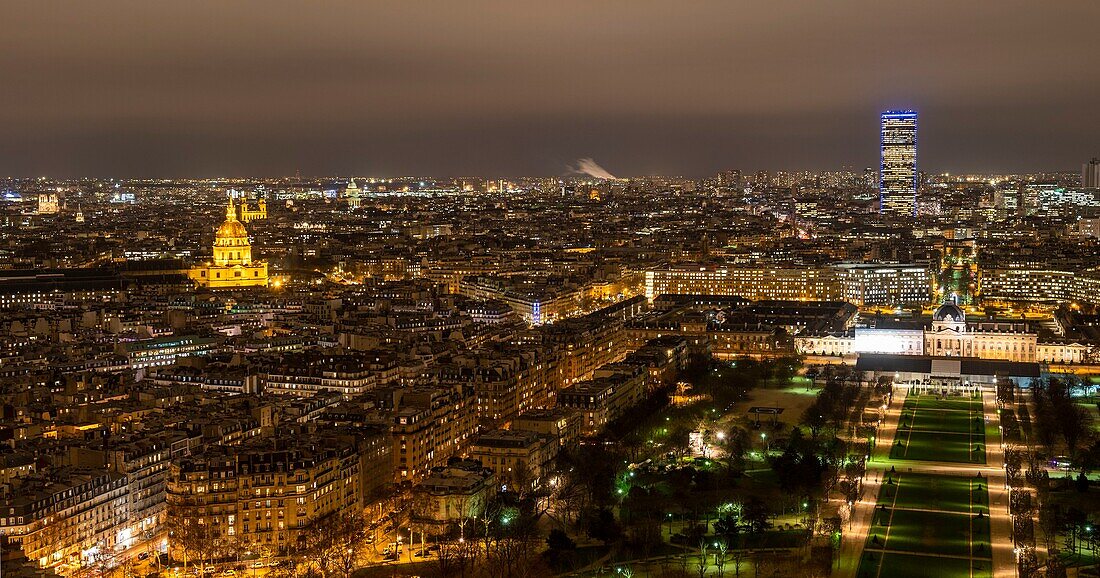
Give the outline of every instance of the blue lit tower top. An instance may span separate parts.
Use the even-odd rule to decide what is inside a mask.
[[[916,215],[917,174],[916,151],[917,112],[909,110],[902,111],[886,111],[881,114],[881,146],[879,191],[880,189],[880,213],[887,215],[912,217]]]

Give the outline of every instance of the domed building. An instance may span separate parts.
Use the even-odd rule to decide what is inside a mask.
[[[189,277],[200,286],[212,288],[264,287],[268,286],[268,265],[265,261],[253,261],[251,246],[245,226],[238,218],[232,197],[229,198],[225,220],[217,230],[213,248],[213,261],[193,267],[189,270]]]
[[[952,302],[944,302],[933,314],[933,321],[938,322],[955,323],[965,321],[965,314],[962,309]]]

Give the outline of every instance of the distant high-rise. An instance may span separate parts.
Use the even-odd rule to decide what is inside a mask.
[[[911,217],[916,215],[917,172],[916,149],[917,113],[913,111],[886,111],[881,114],[881,156],[879,182],[880,200],[880,214]]]
[[[1100,158],[1093,158],[1089,162],[1082,164],[1081,186],[1085,188],[1100,188]]]

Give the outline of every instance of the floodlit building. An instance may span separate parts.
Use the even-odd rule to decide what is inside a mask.
[[[917,113],[913,111],[886,111],[881,114],[881,156],[879,185],[880,199],[880,214],[902,217],[912,217],[916,216],[917,171],[916,152]]]
[[[268,283],[268,265],[266,261],[253,261],[251,244],[246,228],[238,218],[232,197],[229,198],[225,220],[217,231],[213,248],[213,261],[193,267],[188,276],[200,286],[211,288],[267,287]]]
[[[876,320],[873,326],[858,327],[851,331],[839,333],[823,333],[800,335],[794,339],[796,351],[801,354],[841,356],[854,353],[865,354],[890,354],[907,356],[961,357],[1018,362],[1047,361],[1039,357],[1038,334],[1025,322],[994,320],[967,321],[963,309],[952,303],[945,303],[935,311],[931,320]],[[1051,350],[1048,355],[1063,355]]]

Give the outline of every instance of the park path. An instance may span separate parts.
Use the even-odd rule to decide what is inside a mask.
[[[868,531],[877,502],[883,474],[888,465],[882,456],[888,456],[893,443],[901,413],[907,394],[907,388],[896,388],[892,400],[885,413],[883,423],[879,428],[875,444],[868,462],[860,499],[854,506],[848,529],[842,533],[842,540],[839,564],[832,575],[837,578],[854,578],[858,569],[863,549],[868,537]]]
[[[986,453],[989,499],[991,542],[993,561],[994,578],[1013,578],[1017,575],[1014,548],[1012,537],[1012,525],[1009,510],[1009,495],[1006,472],[1004,468],[1004,447],[1000,419],[996,406],[994,391],[988,391],[983,388],[982,395],[984,419],[987,425]]]

